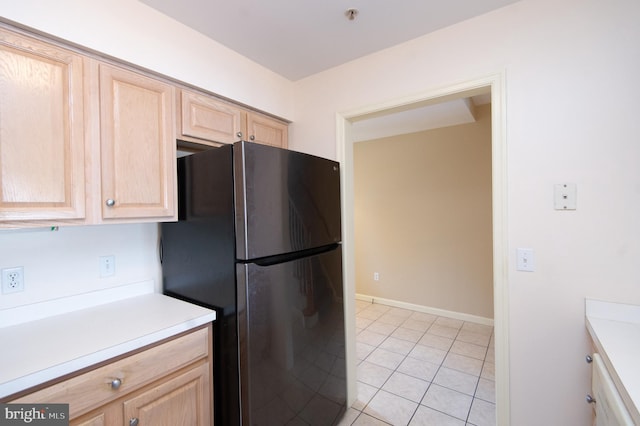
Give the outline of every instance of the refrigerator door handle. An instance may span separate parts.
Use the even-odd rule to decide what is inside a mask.
[[[158,247],[158,252],[160,264],[164,263],[163,262],[163,242],[162,237],[160,237]]]

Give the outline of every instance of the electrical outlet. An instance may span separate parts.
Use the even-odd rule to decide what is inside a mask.
[[[100,256],[99,258],[100,270],[100,274],[99,274],[101,278],[107,277],[115,275],[115,255],[109,255],[107,256]]]
[[[2,279],[2,293],[4,294],[20,292],[24,291],[24,274],[23,267],[18,267],[2,269],[1,273]]]

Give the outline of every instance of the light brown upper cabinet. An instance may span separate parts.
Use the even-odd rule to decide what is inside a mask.
[[[206,96],[188,91],[182,89],[180,98],[181,102],[180,114],[178,118],[180,130],[178,137],[189,141],[194,137],[196,142],[204,143],[209,142],[217,143],[232,143],[241,139],[243,130],[245,126],[245,119],[243,110],[235,105]]]
[[[279,121],[262,114],[254,113],[249,113],[247,116],[247,131],[249,135],[248,140],[254,142],[283,148],[287,148],[288,144],[288,124]]]
[[[180,99],[179,129],[178,138],[190,142],[214,146],[231,143],[241,140],[245,140],[287,148],[287,123],[259,113],[245,109],[223,100],[182,89]]]
[[[176,188],[175,166],[176,150],[174,123],[174,87],[164,82],[131,71],[106,64],[98,63],[100,111],[100,150],[101,216],[103,220],[138,219],[173,220],[176,216],[175,200]]]
[[[24,221],[81,220],[85,217],[85,177],[83,103],[83,57],[73,52],[43,43],[32,38],[0,29],[0,222]]]
[[[288,144],[287,122],[203,92],[185,89],[182,83],[63,43],[0,23],[0,227],[13,227],[126,222],[172,221],[177,219],[176,138],[198,145],[216,146],[243,140],[286,148]]]

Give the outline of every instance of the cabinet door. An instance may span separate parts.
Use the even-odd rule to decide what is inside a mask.
[[[258,113],[249,113],[247,119],[247,126],[248,140],[258,143],[268,145],[284,148],[287,148],[288,142],[288,125],[283,122]]]
[[[70,422],[71,425],[76,426],[105,426],[108,424],[105,420],[105,413],[101,413],[96,415],[93,415],[88,418],[80,420],[74,420]]]
[[[68,51],[0,29],[0,221],[25,220],[59,220],[84,218],[85,212],[83,97],[83,57]]]
[[[100,93],[100,137],[102,212],[102,219],[153,218],[160,220],[175,218],[175,198],[176,186],[175,165],[176,151],[174,135],[174,87],[163,82],[126,70],[100,63],[99,67]]]
[[[132,420],[138,419],[138,425],[148,425],[169,426],[180,425],[207,426],[211,424],[212,412],[211,398],[209,398],[209,363],[202,363],[183,374],[154,386],[140,394],[125,401],[124,406],[124,416],[125,424],[130,424]]]
[[[70,426],[99,426],[122,425],[123,421],[122,405],[120,401],[116,401],[109,404],[104,405],[93,411],[79,417],[71,418],[70,421]]]
[[[244,116],[243,110],[232,105],[215,99],[183,90],[181,93],[181,114],[180,118],[181,128],[181,136],[195,138],[199,140],[223,143],[232,143],[242,139],[242,135]]]

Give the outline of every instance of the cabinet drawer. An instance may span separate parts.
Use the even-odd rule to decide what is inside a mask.
[[[27,395],[11,402],[18,403],[68,403],[71,419],[133,391],[159,378],[208,356],[210,344],[208,338],[208,328],[203,328],[183,336],[152,347],[148,349],[58,383]],[[119,387],[111,385],[115,379],[121,380]]]

